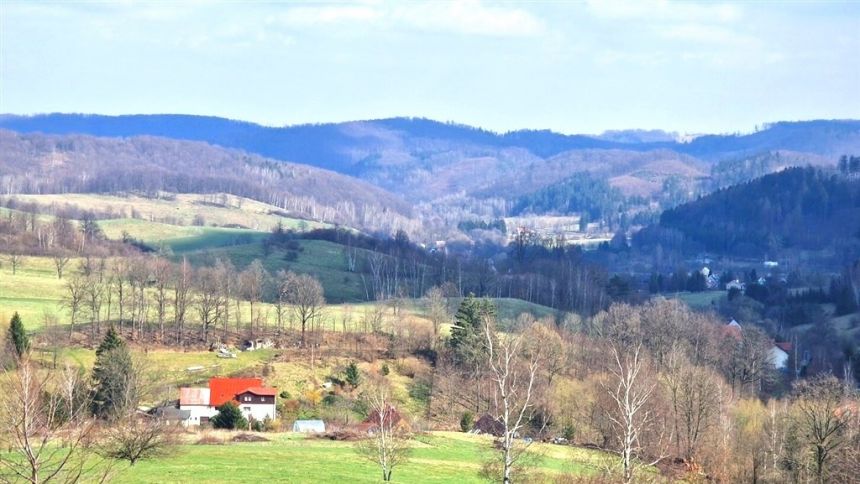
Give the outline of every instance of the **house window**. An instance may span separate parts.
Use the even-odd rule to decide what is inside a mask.
[[[252,399],[252,397],[250,396],[245,396],[244,399],[245,402],[250,402]]]
[[[244,409],[245,411],[250,413],[251,411],[251,407],[246,406],[245,408],[244,406]]]

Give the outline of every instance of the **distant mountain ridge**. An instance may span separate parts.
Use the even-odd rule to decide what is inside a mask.
[[[703,134],[687,144],[667,139],[671,134],[657,130],[651,131],[634,130],[612,131],[597,136],[560,134],[549,130],[519,130],[501,134],[461,124],[439,122],[423,118],[400,118],[274,127],[210,116],[182,115],[129,115],[113,116],[78,114],[49,114],[25,116],[0,114],[0,128],[23,132],[41,132],[49,134],[86,134],[109,137],[147,135],[202,141],[257,153],[274,158],[314,165],[349,173],[349,165],[343,163],[344,150],[336,148],[346,143],[360,147],[366,147],[399,138],[445,139],[449,141],[502,148],[523,148],[538,156],[547,157],[574,149],[620,149],[640,151],[668,149],[708,159],[717,159],[743,152],[758,152],[780,149],[836,156],[843,151],[843,145],[860,146],[860,120],[820,120],[773,123],[754,133],[738,135]]]
[[[440,122],[422,118],[400,118],[273,127],[215,117],[187,115],[122,115],[47,114],[34,116],[0,115],[0,128],[18,132],[122,138],[146,136],[195,141],[257,155],[267,159],[313,166],[365,181],[389,193],[402,197],[436,226],[456,226],[458,219],[489,219],[506,216],[520,197],[559,185],[549,193],[564,193],[571,188],[564,185],[574,174],[586,172],[601,179],[633,201],[633,205],[652,211],[671,207],[722,186],[794,166],[831,166],[841,154],[860,154],[860,120],[824,120],[774,123],[755,133],[736,135],[703,135],[682,143],[674,133],[638,130],[614,131],[595,136],[562,134],[546,130],[522,130],[500,133],[460,124]],[[344,203],[361,198],[361,194],[343,191]],[[558,207],[579,206],[557,203]]]

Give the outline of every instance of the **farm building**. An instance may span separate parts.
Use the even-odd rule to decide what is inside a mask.
[[[308,433],[325,433],[325,423],[321,420],[296,420],[293,425],[293,432]]]
[[[183,422],[187,426],[206,424],[217,414],[217,407],[231,401],[237,405],[244,416],[250,420],[262,421],[267,418],[274,419],[276,415],[276,388],[264,387],[261,378],[210,378],[209,388],[180,388],[179,410],[189,411],[189,418]]]
[[[180,411],[188,412],[188,418],[183,421],[184,425],[189,426],[195,426],[203,424],[208,424],[209,421],[217,412],[213,406],[210,406],[210,388],[196,388],[184,387],[180,389],[179,407]]]

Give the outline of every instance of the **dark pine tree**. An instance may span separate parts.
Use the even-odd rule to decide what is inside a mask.
[[[478,299],[471,294],[461,302],[454,319],[455,323],[451,330],[449,345],[453,351],[455,359],[459,364],[475,363],[482,353],[484,348],[484,338],[483,329],[484,319],[495,315],[495,309],[491,301],[484,299]]]
[[[129,406],[136,403],[130,400],[133,392],[131,377],[133,370],[133,364],[130,352],[127,346],[112,326],[111,326],[96,351],[96,360],[92,372],[94,391],[92,409],[95,415],[102,418],[111,418],[117,416]]]
[[[19,314],[16,311],[11,318],[8,336],[10,344],[19,359],[29,351],[30,345],[29,339],[25,331]]]
[[[241,429],[249,427],[247,421],[236,404],[232,402],[227,402],[216,408],[218,412],[212,419],[212,424],[214,428],[229,429]]]

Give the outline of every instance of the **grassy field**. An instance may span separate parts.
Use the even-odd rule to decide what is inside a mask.
[[[106,236],[111,239],[120,239],[126,234],[157,249],[164,248],[168,249],[175,254],[211,248],[259,242],[267,236],[267,232],[262,232],[253,230],[219,227],[189,226],[180,226],[135,219],[114,219],[100,221],[99,224]]]
[[[118,214],[122,218],[130,218],[167,223],[180,226],[191,226],[196,218],[201,216],[207,226],[243,228],[260,231],[269,231],[281,222],[285,228],[308,229],[328,226],[324,224],[283,216],[283,211],[277,207],[245,198],[221,194],[178,194],[173,198],[149,198],[133,195],[124,197],[111,195],[83,194],[49,194],[47,195],[16,195],[15,199],[46,205],[73,205],[85,210],[105,211],[110,210]]]
[[[299,240],[301,250],[296,252],[297,258],[293,261],[285,260],[283,251],[274,251],[269,254],[264,253],[260,243],[246,244],[198,251],[186,254],[191,264],[204,265],[213,263],[216,258],[228,259],[238,268],[243,268],[258,258],[269,272],[274,273],[282,269],[312,275],[318,279],[324,288],[326,299],[334,303],[362,301],[367,297],[359,274],[348,271],[346,257],[343,251],[343,246],[328,241],[312,240]]]
[[[201,384],[205,385],[210,377],[234,375],[238,374],[261,377],[263,365],[273,360],[277,353],[274,349],[238,353],[237,358],[218,358],[214,352],[202,351],[186,351],[165,349],[145,350],[134,348],[132,353],[148,368],[148,372],[158,376],[158,382],[165,385],[184,386]],[[60,350],[57,356],[58,367],[68,363],[74,366],[80,366],[89,372],[95,361],[95,350],[68,347]],[[41,353],[36,356],[47,364],[51,361],[51,355]]]
[[[292,482],[296,483],[327,482],[373,483],[381,481],[379,468],[356,453],[352,443],[308,438],[293,434],[266,434],[270,442],[217,445],[184,445],[169,457],[141,462],[133,467],[119,470],[113,481],[127,483],[169,482],[174,483],[261,482]],[[463,483],[478,483],[489,482],[479,474],[483,464],[490,456],[491,441],[488,437],[449,432],[435,432],[418,437],[413,442],[411,460],[394,469],[393,478],[395,482]],[[589,475],[597,473],[606,456],[600,452],[577,448],[535,443],[530,449],[541,458],[530,471],[529,482],[551,482],[564,474]]]
[[[301,241],[303,249],[297,261],[288,262],[272,254],[263,260],[269,270],[285,269],[313,274],[321,280],[329,303],[320,320],[320,328],[340,332],[346,319],[347,330],[356,330],[365,318],[382,306],[385,329],[396,321],[424,321],[426,309],[422,300],[403,300],[401,314],[395,319],[392,306],[384,302],[343,302],[344,294],[354,301],[359,301],[364,294],[357,275],[346,271],[343,256],[338,245],[322,241]],[[67,278],[58,279],[52,260],[46,257],[26,257],[14,276],[7,261],[0,254],[0,322],[8,322],[15,310],[20,314],[27,329],[32,332],[43,327],[46,317],[55,318],[60,325],[68,324],[68,311],[60,304],[66,292]],[[264,256],[258,244],[247,244],[234,247],[191,252],[187,254],[192,263],[205,264],[213,262],[216,257],[230,258],[240,269],[248,264],[257,256]],[[502,298],[495,301],[500,319],[512,320],[522,313],[528,312],[538,318],[556,313],[550,308],[515,299]],[[258,305],[260,313],[268,316],[269,325],[276,322],[274,305],[262,303]],[[243,302],[241,320],[245,326],[250,320],[250,306]],[[77,268],[78,260],[71,260],[65,269],[67,275]],[[188,315],[190,324],[194,324],[196,313],[192,310]],[[451,308],[456,307],[460,300],[455,298],[451,302]],[[167,320],[173,316],[168,309]],[[235,304],[231,304],[231,312],[235,311]],[[235,319],[230,329],[235,329]]]
[[[59,305],[64,289],[64,281],[57,278],[56,272],[51,259],[43,257],[26,257],[14,276],[8,263],[0,254],[0,262],[2,266],[0,270],[0,321],[7,323],[15,310],[20,314],[27,329],[32,330],[42,326],[45,315],[53,315],[64,320],[66,316],[65,312]]]
[[[692,308],[697,309],[706,309],[714,307],[719,298],[726,295],[726,291],[714,290],[715,291],[692,292],[682,292],[669,295],[665,297],[676,298],[682,301]]]

